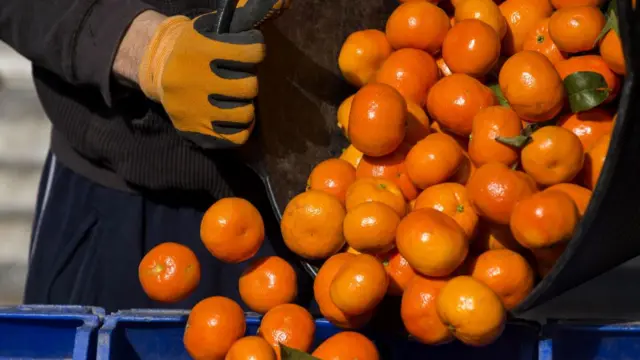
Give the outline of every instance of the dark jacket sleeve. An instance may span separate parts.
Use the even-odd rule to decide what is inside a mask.
[[[110,90],[112,77],[111,72],[112,64],[120,42],[132,20],[140,13],[153,7],[138,0],[0,0],[0,39],[37,65],[55,73],[70,83],[79,86],[90,86],[98,88],[107,103],[111,102]]]

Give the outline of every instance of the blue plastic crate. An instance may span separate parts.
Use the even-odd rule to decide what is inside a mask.
[[[636,323],[625,324],[621,323],[604,323],[596,324],[583,321],[551,321],[542,328],[545,339],[541,341],[541,353],[548,354],[547,359],[596,360],[607,359],[640,359],[640,324]]]
[[[0,308],[0,359],[65,359],[82,360],[95,359],[97,347],[96,339],[101,320],[104,316],[104,310],[99,308],[79,306],[35,305],[22,305],[18,306]]]
[[[165,310],[129,310],[116,313],[106,317],[103,327],[99,331],[98,341],[99,345],[97,359],[102,360],[128,359],[135,360],[165,360],[190,359],[183,346],[182,339],[184,328],[188,315],[188,311]],[[471,359],[478,360],[487,359],[534,360],[538,359],[538,347],[539,325],[526,322],[513,322],[508,324],[502,337],[493,344],[480,348],[466,346],[458,342],[437,346],[426,346],[399,336],[395,337],[384,334],[366,334],[374,340],[380,351],[384,360],[400,359],[428,359],[433,360],[444,359]],[[315,346],[340,330],[324,319],[318,319],[316,323]],[[247,334],[255,334],[259,328],[260,316],[250,313],[247,317]]]

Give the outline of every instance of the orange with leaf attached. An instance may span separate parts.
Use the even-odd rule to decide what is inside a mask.
[[[476,166],[480,166],[493,161],[497,161],[510,166],[517,162],[519,154],[518,148],[500,142],[498,138],[511,138],[520,136],[523,129],[521,120],[515,112],[509,108],[502,106],[492,106],[481,110],[474,116],[472,131],[469,143],[469,156]]]
[[[300,306],[295,304],[283,304],[275,307],[268,311],[262,318],[258,331],[258,335],[264,338],[272,347],[276,353],[278,359],[281,359],[280,345],[306,352],[311,348],[315,333],[315,323],[312,316],[307,310]]]
[[[583,55],[581,56],[575,56],[559,62],[555,64],[555,68],[562,79],[565,80],[568,76],[577,72],[593,72],[602,76],[606,82],[609,95],[604,102],[605,103],[611,102],[617,96],[620,86],[620,82],[617,76],[611,70],[601,56],[597,55]]]

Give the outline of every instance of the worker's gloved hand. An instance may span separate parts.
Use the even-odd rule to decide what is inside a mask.
[[[251,28],[276,15],[288,5],[287,0],[240,0],[233,16],[230,33],[218,33],[218,14],[214,12],[200,16],[192,20],[183,16],[170,17],[159,26],[146,51],[139,69],[139,84],[147,97],[161,103],[179,132],[203,148],[220,148],[237,146],[246,142],[254,126],[254,111],[253,100],[258,94],[258,84],[254,69],[265,57],[265,46],[261,32]]]

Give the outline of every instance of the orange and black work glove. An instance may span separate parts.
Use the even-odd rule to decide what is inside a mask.
[[[159,26],[146,51],[139,69],[139,84],[146,96],[162,104],[177,131],[201,147],[208,149],[238,146],[246,142],[254,126],[254,109],[253,100],[258,94],[258,81],[253,69],[265,57],[265,46],[261,32],[251,28],[276,15],[288,5],[284,0],[240,0],[231,22],[231,31],[227,33],[218,33],[219,18],[216,12],[205,14],[192,20],[183,16],[170,17]]]

